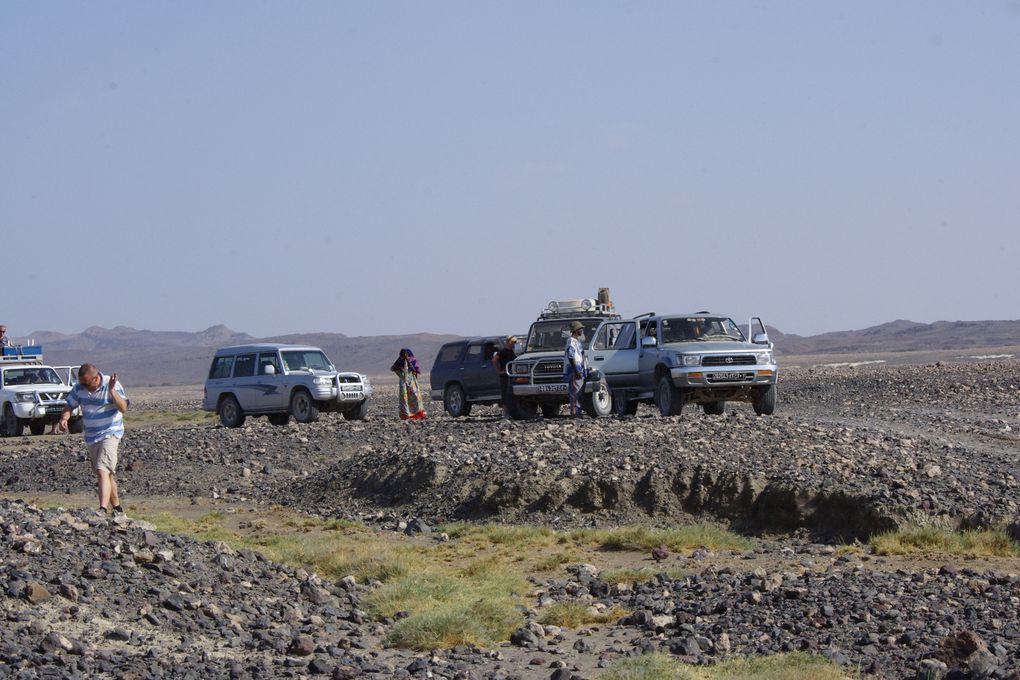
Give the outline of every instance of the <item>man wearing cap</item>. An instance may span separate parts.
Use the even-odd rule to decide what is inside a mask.
[[[510,396],[511,398],[509,377],[506,371],[507,366],[516,358],[515,346],[518,340],[516,336],[511,335],[506,338],[504,347],[493,355],[491,361],[499,376],[501,401],[504,418],[510,418],[509,408]]]
[[[582,392],[586,375],[583,347],[581,343],[584,339],[584,327],[581,322],[576,320],[570,323],[570,337],[567,343],[564,356],[564,381],[568,383],[569,413],[570,417],[577,417],[582,414],[580,402],[580,396]]]

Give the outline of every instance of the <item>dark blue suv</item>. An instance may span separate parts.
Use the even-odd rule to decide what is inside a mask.
[[[491,362],[493,355],[504,347],[505,335],[468,338],[444,344],[438,354],[430,374],[431,399],[443,402],[445,410],[452,416],[457,417],[469,415],[473,403],[496,404],[501,400],[499,375]]]

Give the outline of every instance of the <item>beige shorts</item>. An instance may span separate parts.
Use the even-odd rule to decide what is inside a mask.
[[[118,461],[118,450],[120,439],[116,437],[109,437],[93,444],[88,444],[87,447],[89,458],[93,471],[106,470],[112,475],[115,474],[116,468]]]

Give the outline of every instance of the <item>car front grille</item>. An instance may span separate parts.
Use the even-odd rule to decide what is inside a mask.
[[[564,367],[564,361],[561,359],[557,360],[540,361],[535,367],[533,374],[535,383],[553,383],[562,382]]]
[[[702,357],[702,366],[726,366],[755,365],[756,361],[754,354],[739,354],[737,355],[706,355]]]

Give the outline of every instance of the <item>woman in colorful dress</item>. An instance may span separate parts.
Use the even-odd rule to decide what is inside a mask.
[[[417,378],[421,373],[419,365],[410,348],[402,348],[398,358],[391,367],[391,371],[397,374],[399,381],[399,415],[402,420],[417,420],[424,419],[426,415]]]

